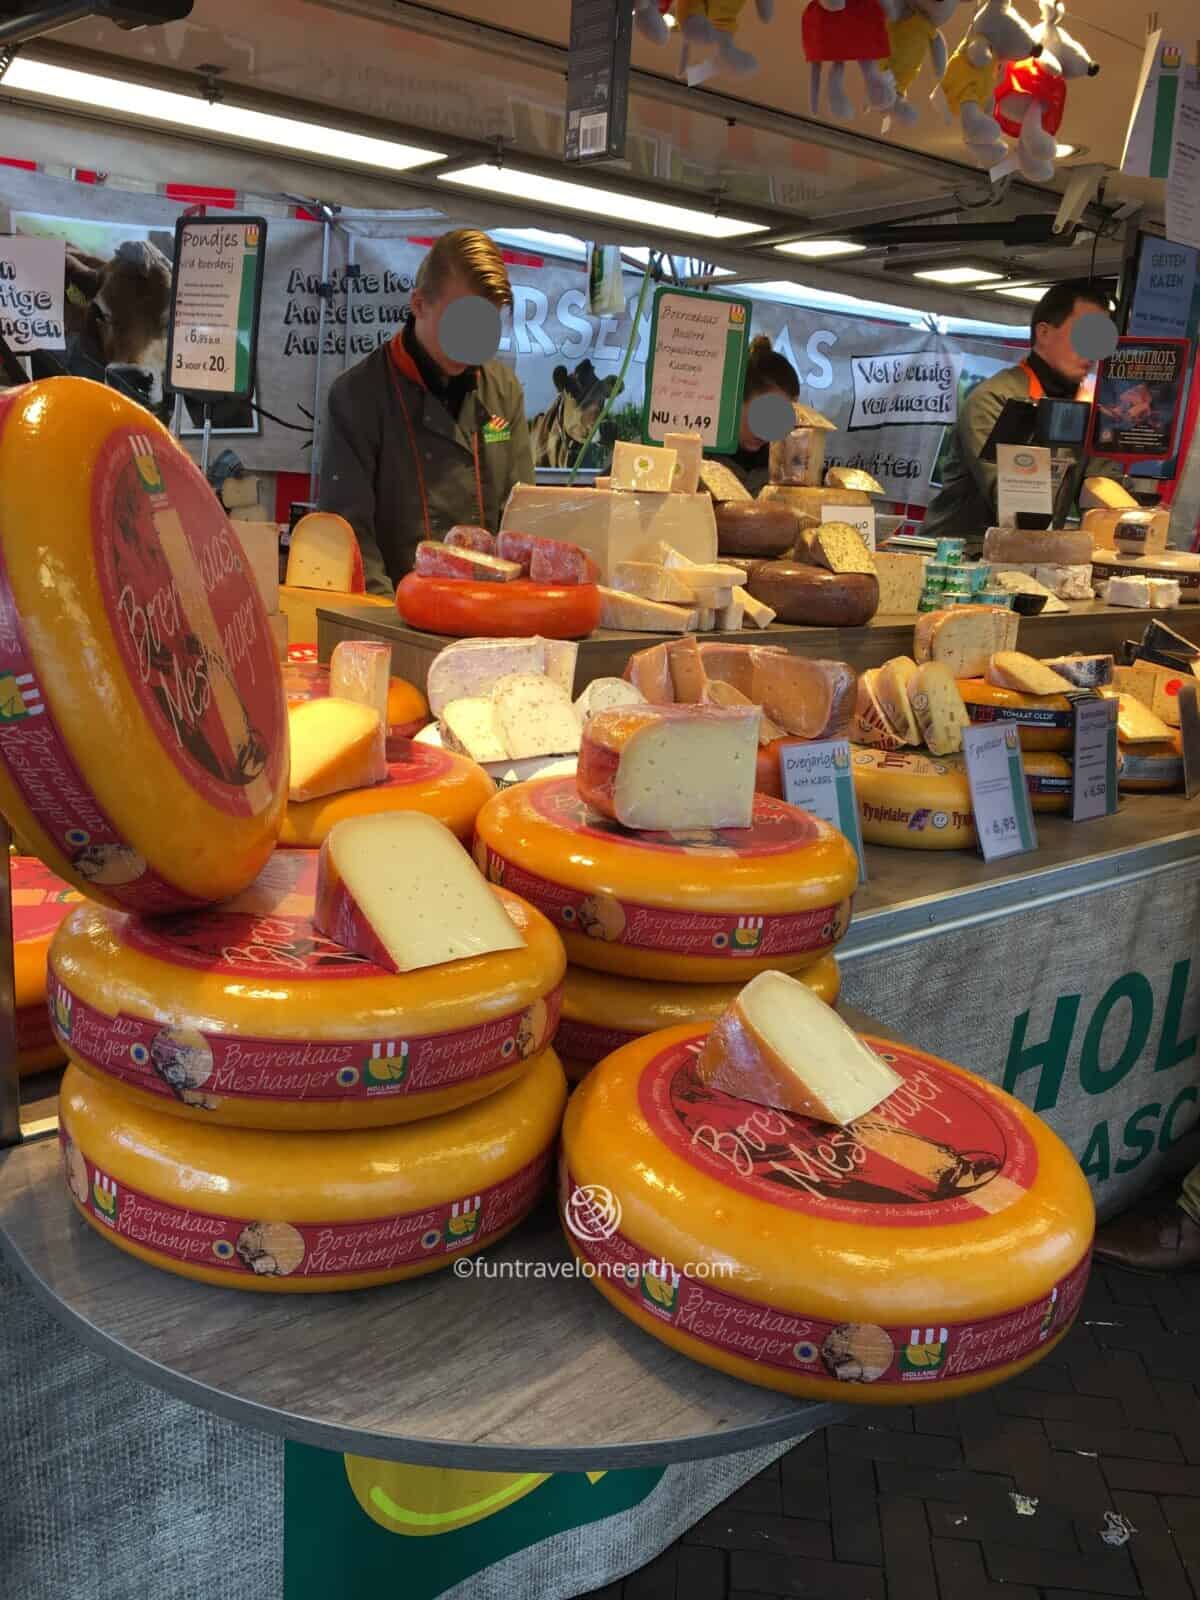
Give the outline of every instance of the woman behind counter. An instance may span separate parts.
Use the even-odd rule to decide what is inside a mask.
[[[800,396],[800,384],[796,371],[786,358],[774,350],[767,335],[759,334],[750,343],[744,388],[738,452],[723,459],[754,497],[768,481],[769,443],[756,435],[750,428],[748,418],[751,402],[763,395],[777,394],[796,402]]]

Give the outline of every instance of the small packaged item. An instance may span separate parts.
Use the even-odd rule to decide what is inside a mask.
[[[963,540],[959,538],[939,538],[934,559],[936,563],[954,566],[962,566],[965,546]]]

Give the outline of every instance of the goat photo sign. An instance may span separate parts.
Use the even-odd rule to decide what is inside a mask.
[[[65,245],[62,240],[3,236],[0,240],[0,335],[12,352],[21,353],[31,350],[60,350],[65,348],[64,296],[65,274]]]
[[[263,217],[219,217],[181,218],[176,226],[176,245],[168,359],[168,383],[173,390],[204,399],[250,396],[254,391],[267,224]]]

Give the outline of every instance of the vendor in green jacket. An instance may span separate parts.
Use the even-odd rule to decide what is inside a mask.
[[[417,543],[439,538],[455,524],[479,525],[495,531],[513,484],[535,480],[522,388],[512,369],[497,360],[475,367],[455,362],[443,351],[438,330],[449,305],[468,296],[482,297],[501,310],[512,305],[512,291],[500,250],[484,233],[463,228],[441,236],[419,266],[407,323],[391,341],[340,376],[330,389],[321,465],[320,508],[343,515],[352,524],[362,550],[367,592],[387,595],[413,564]]]
[[[968,555],[979,555],[986,530],[998,522],[996,463],[982,461],[979,456],[1008,400],[1038,401],[1044,398],[1073,399],[1096,364],[1076,352],[1071,333],[1081,316],[1112,310],[1102,290],[1084,280],[1057,283],[1042,297],[1031,314],[1031,353],[1019,364],[1000,371],[978,384],[961,406],[944,475],[944,485],[930,506],[920,532],[930,537],[964,538]],[[1075,505],[1083,479],[1088,476],[1121,476],[1121,466],[1106,460],[1081,460],[1059,481],[1053,525],[1061,528]]]

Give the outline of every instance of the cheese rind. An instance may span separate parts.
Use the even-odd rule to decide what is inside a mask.
[[[382,781],[387,776],[386,759],[380,760],[381,722],[378,712],[368,706],[331,697],[292,705],[288,711],[291,758],[289,800],[303,802],[348,789],[365,787]]]
[[[568,695],[547,677],[529,674],[515,674],[497,681],[492,690],[495,718],[509,758],[517,760],[533,757],[570,754],[579,750],[581,724]]]
[[[801,982],[781,972],[765,972],[754,978],[714,1024],[696,1061],[696,1075],[707,1086],[762,1105],[846,1127],[872,1110],[899,1088],[903,1080]]]
[[[810,658],[751,647],[752,674],[748,697],[762,707],[766,716],[788,733],[803,738],[821,739],[839,737],[846,732],[855,708],[856,675],[845,662]]]
[[[683,705],[697,705],[701,702],[706,682],[706,674],[697,640],[693,637],[686,637],[680,640],[671,642],[667,647],[674,702]]]
[[[389,813],[339,821],[321,847],[313,925],[334,942],[397,974],[522,947],[521,936],[456,837],[440,822],[417,813]]]
[[[627,661],[624,674],[625,679],[638,689],[647,701],[652,704],[666,705],[674,702],[673,681],[667,644],[659,644],[633,653]]]
[[[608,711],[595,716],[584,730],[577,776],[579,794],[589,806],[631,829],[651,831],[749,827],[752,820],[760,713],[758,707],[720,709],[707,707],[679,706]]]
[[[917,670],[916,663],[908,656],[899,656],[885,662],[878,672],[878,676],[874,681],[875,692],[884,714],[894,729],[900,733],[904,743],[915,745],[922,743],[922,736],[911,707],[910,696]]]
[[[1070,692],[1074,685],[1052,668],[1032,657],[1020,652],[1001,651],[992,656],[985,675],[990,683],[1033,695],[1050,695]]]
[[[910,686],[910,702],[925,745],[933,755],[945,755],[962,751],[962,729],[969,724],[970,718],[962,695],[950,669],[943,662],[931,661],[922,664],[913,676]]]
[[[678,458],[675,450],[618,440],[614,444],[610,473],[613,489],[618,491],[671,492],[675,487],[675,472]]]
[[[879,701],[877,687],[879,669],[868,669],[858,677],[855,709],[852,727],[852,737],[860,744],[886,750],[898,750],[905,742],[904,735],[890,720]]]
[[[495,537],[488,529],[479,526],[458,524],[452,527],[443,537],[442,543],[449,548],[460,548],[491,555],[497,554]]]
[[[1097,689],[1112,682],[1115,662],[1112,655],[1099,654],[1095,655],[1073,654],[1068,656],[1047,659],[1042,664],[1059,675],[1075,688],[1084,689]]]
[[[1079,502],[1082,509],[1136,509],[1139,503],[1118,481],[1108,477],[1096,475],[1084,478]]]
[[[364,575],[360,548],[353,528],[348,521],[332,512],[309,512],[292,530],[285,581],[288,586],[360,594],[364,588]]]
[[[464,547],[449,547],[434,541],[425,540],[419,543],[415,553],[414,570],[417,574],[430,577],[457,578],[479,581],[512,582],[522,577],[522,568],[517,562]]]

